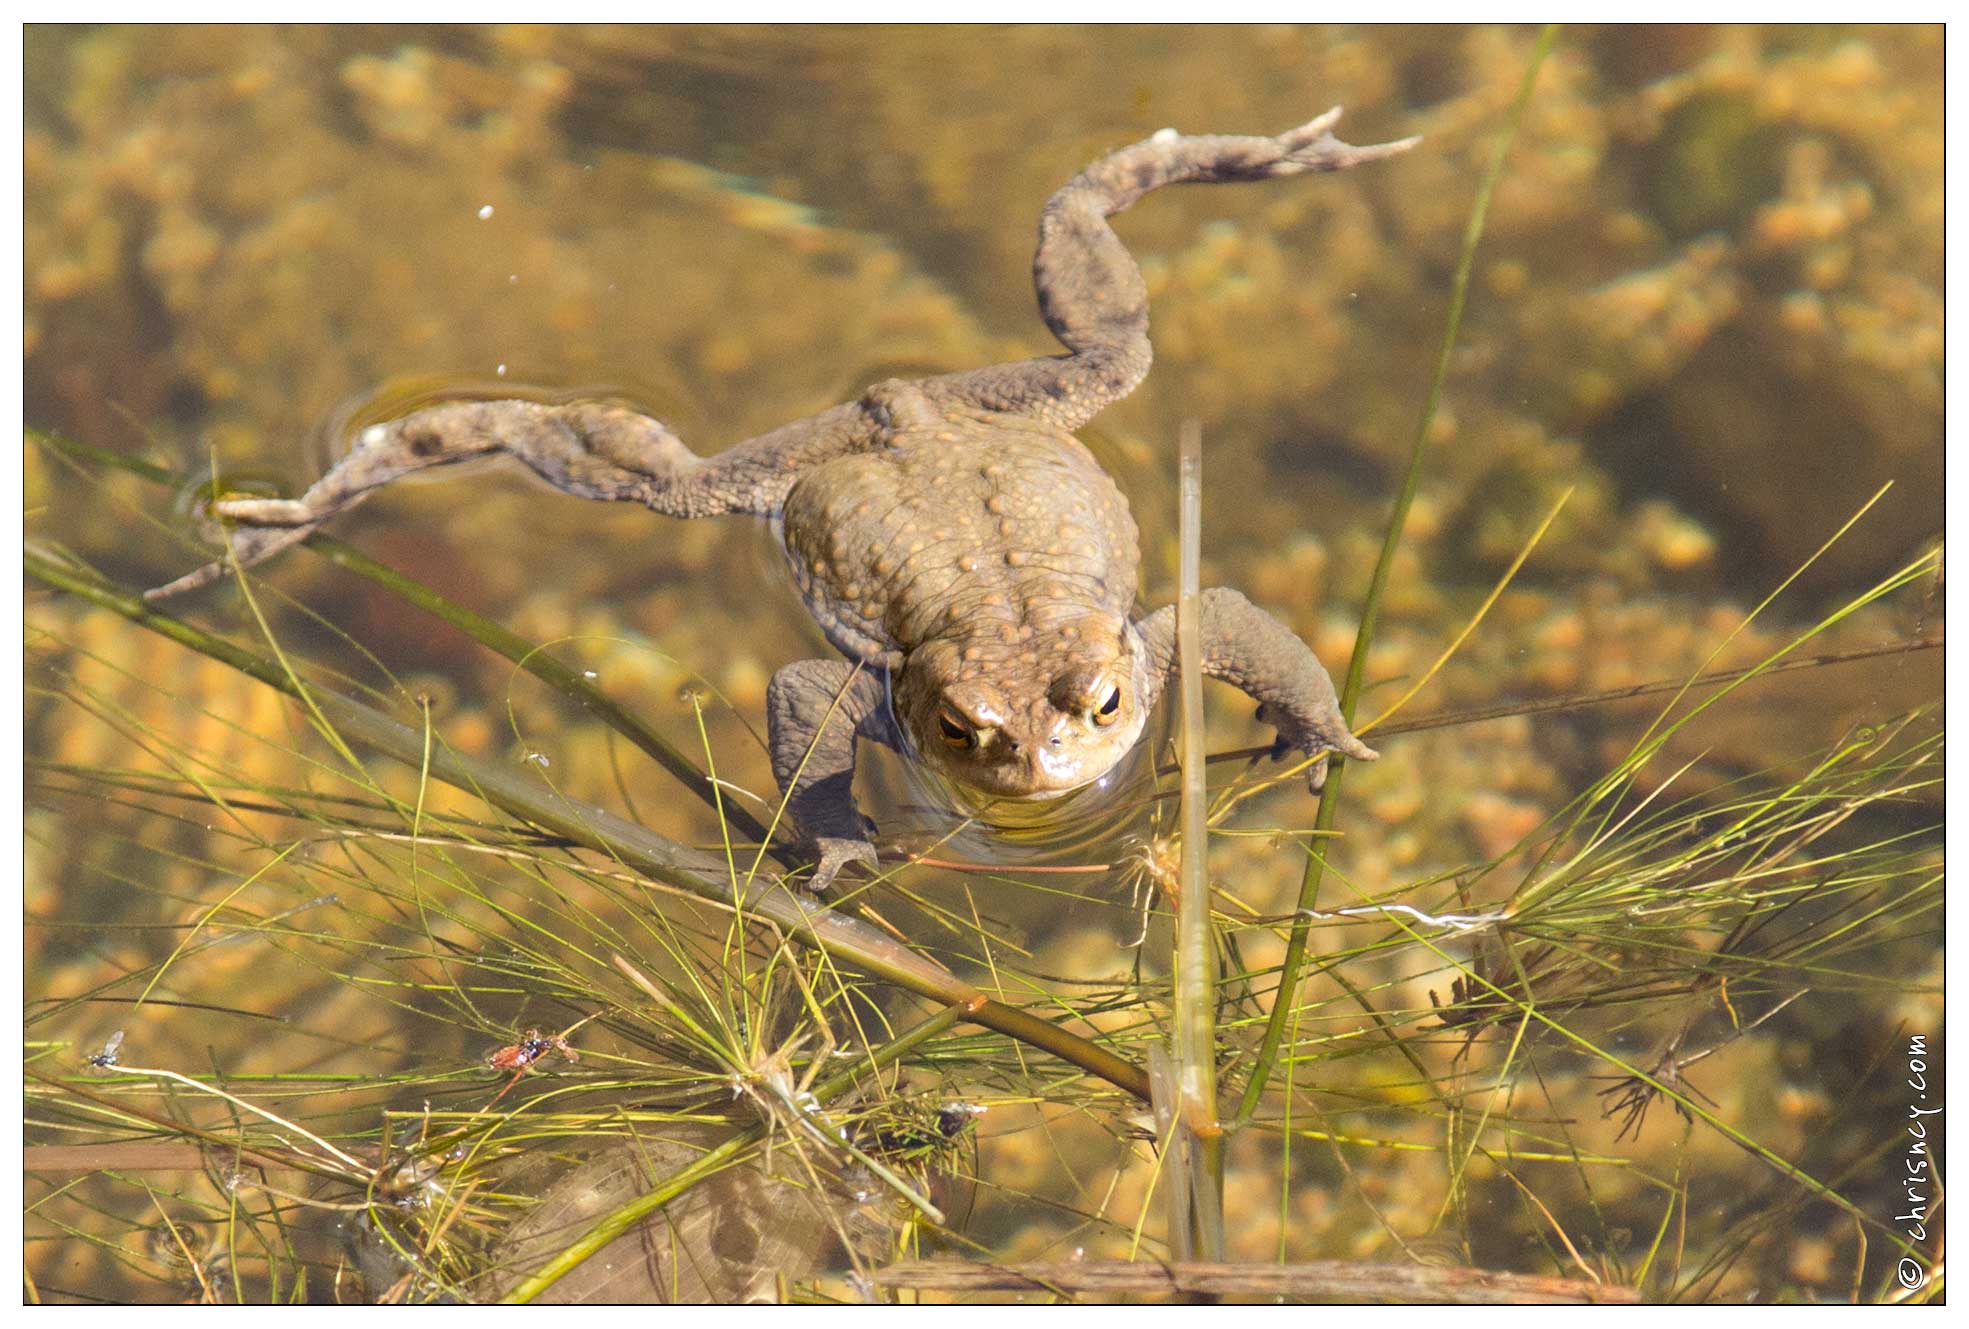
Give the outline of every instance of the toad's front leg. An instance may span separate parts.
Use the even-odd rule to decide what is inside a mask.
[[[786,811],[818,859],[807,888],[822,892],[847,863],[857,860],[874,869],[879,861],[869,838],[876,826],[855,807],[852,790],[858,737],[868,737],[892,746],[900,745],[888,718],[887,688],[882,671],[844,661],[807,660],[789,664],[775,673],[767,692],[768,745],[776,779],[786,796]]]
[[[1312,756],[1333,752],[1360,760],[1374,760],[1379,755],[1352,734],[1343,715],[1330,677],[1308,646],[1279,622],[1236,590],[1210,587],[1200,595],[1201,650],[1205,675],[1233,684],[1260,703],[1259,719],[1276,727],[1282,748]],[[1158,690],[1176,669],[1176,612],[1173,606],[1157,611],[1137,625],[1150,660],[1150,688]],[[1311,770],[1310,785],[1316,792],[1323,784],[1326,765],[1322,761]]]

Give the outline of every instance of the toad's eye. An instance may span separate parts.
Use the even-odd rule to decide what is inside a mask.
[[[1094,724],[1104,726],[1113,724],[1119,716],[1120,692],[1118,687],[1111,687],[1093,715]]]
[[[968,750],[976,745],[976,734],[968,724],[947,709],[939,712],[938,721],[940,735],[945,745],[958,750]]]

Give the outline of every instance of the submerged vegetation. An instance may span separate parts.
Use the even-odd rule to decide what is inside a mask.
[[[1532,816],[1510,799],[1476,804],[1484,855],[1452,866],[1374,846],[1397,790],[1335,771],[1311,825],[1284,824],[1283,773],[1239,753],[1150,771],[1126,794],[1134,842],[1093,842],[1030,864],[982,863],[949,827],[885,856],[883,872],[821,901],[779,883],[800,861],[771,842],[781,810],[748,789],[747,707],[612,627],[488,621],[428,582],[321,535],[290,561],[333,562],[358,594],[244,576],[226,633],[147,608],[104,556],[45,520],[30,540],[26,1292],[46,1300],[353,1301],[905,1299],[974,1295],[1557,1300],[1940,1296],[1898,1289],[1900,1230],[1898,1067],[1909,1031],[1939,1040],[1942,716],[1934,706],[1887,716],[1807,752],[1773,742],[1713,751],[1767,680],[1898,604],[1927,617],[1941,552],[1911,554],[1862,591],[1789,609],[1839,539],[1881,499],[1861,492],[1770,596],[1708,635],[1703,669],[1642,698],[1653,719],[1588,752],[1595,777]],[[160,498],[239,482],[215,459],[209,481],[30,429],[30,498],[58,490],[177,550]],[[1436,670],[1376,668],[1373,624],[1412,572],[1397,557],[1457,334],[1453,315],[1344,688],[1386,735],[1438,732],[1458,717],[1414,714]],[[1492,588],[1438,644],[1445,658],[1501,603],[1566,501],[1539,481],[1504,513]],[[501,714],[457,705],[443,666],[483,647],[506,661]],[[1205,773],[1209,856],[1175,811],[1178,781]],[[1508,130],[1459,254],[1459,307]],[[653,830],[671,800],[706,809],[688,837]],[[1489,713],[1457,734],[1479,751],[1511,717]],[[1894,641],[1910,658],[1939,644],[1939,632]],[[650,676],[669,680],[675,701],[646,702]],[[1215,1117],[1184,1090],[1214,1081]]]
[[[355,1296],[416,1300],[539,1296],[712,1298],[870,1294],[899,1255],[997,1253],[953,1216],[976,1202],[961,1191],[1018,1184],[974,1169],[976,1133],[1049,1106],[1100,1123],[1132,1152],[1146,1066],[1168,1017],[1168,984],[1149,966],[1110,986],[1024,973],[990,923],[943,913],[940,951],[992,956],[998,990],[1021,992],[1058,1037],[1034,1040],[1016,1021],[983,1033],[973,988],[882,930],[883,882],[843,903],[863,919],[801,929],[783,911],[820,908],[772,887],[758,845],[739,833],[709,850],[667,844],[563,797],[534,762],[526,779],[453,751],[434,723],[373,727],[429,708],[401,686],[355,700],[345,680],[294,667],[270,638],[257,650],[172,623],[178,641],[300,698],[311,732],[252,734],[252,742],[313,772],[295,787],[252,777],[252,759],[213,760],[92,685],[77,642],[38,641],[39,689],[121,731],[153,768],[38,761],[31,768],[38,805],[96,802],[103,868],[176,921],[170,951],[70,996],[29,1001],[31,1225],[95,1245],[135,1274],[215,1300]],[[1313,927],[1322,986],[1294,1005],[1276,1071],[1237,1135],[1268,1142],[1282,1207],[1294,1201],[1293,1153],[1428,1149],[1439,1156],[1451,1232],[1501,1175],[1543,1219],[1548,1273],[1658,1296],[1701,1296],[1756,1240],[1769,1214],[1748,1214],[1686,1250],[1708,1135],[1767,1168],[1770,1204],[1828,1203],[1877,1232],[1880,1216],[1726,1108],[1701,1070],[1806,995],[1919,992],[1883,958],[1918,951],[1939,917],[1941,741],[1932,716],[1855,734],[1796,771],[1745,776],[1685,797],[1659,751],[1682,724],[1748,681],[1699,688],[1619,766],[1501,862],[1280,918],[1254,918],[1220,896],[1219,1075],[1233,1089],[1250,1083],[1279,969],[1240,962],[1253,937]],[[160,1063],[157,1009],[222,1026],[259,1017],[221,994],[276,967],[304,973],[329,1021],[297,1020],[325,1072]],[[135,623],[168,623],[49,548],[30,548],[29,573]],[[1154,1206],[1080,1219],[1135,1246],[1161,1240]],[[1665,1116],[1683,1136],[1672,1172],[1620,1150]],[[1565,1105],[1586,1091],[1619,1127],[1605,1144]],[[1651,1231],[1616,1242],[1609,1214],[1637,1207],[1657,1217]],[[167,882],[175,865],[224,886],[188,900]],[[117,1045],[40,1033],[118,1021]],[[1934,571],[1924,557],[1875,590],[1884,596]],[[635,1257],[584,1263],[624,1232]],[[400,759],[387,773],[355,754],[364,743]],[[191,826],[209,827],[189,865],[180,846]]]

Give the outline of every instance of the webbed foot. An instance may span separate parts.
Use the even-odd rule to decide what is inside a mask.
[[[1330,131],[1342,115],[1342,107],[1334,107],[1303,125],[1275,137],[1281,153],[1280,160],[1269,169],[1268,175],[1283,176],[1308,171],[1336,171],[1387,158],[1408,150],[1421,141],[1419,135],[1372,145],[1351,145],[1338,140]]]
[[[841,870],[852,862],[863,863],[871,872],[879,870],[879,859],[874,845],[869,840],[820,837],[812,843],[818,858],[812,875],[804,884],[806,889],[816,894],[825,893]]]
[[[1329,766],[1327,757],[1334,753],[1357,760],[1374,761],[1380,755],[1351,733],[1336,706],[1290,707],[1274,702],[1264,702],[1257,708],[1257,717],[1261,722],[1273,725],[1277,731],[1272,756],[1277,760],[1295,752],[1320,758],[1308,771],[1308,788],[1317,794],[1323,789]]]
[[[326,519],[310,515],[303,504],[295,500],[231,499],[215,502],[211,509],[216,516],[243,523],[228,534],[232,559],[214,561],[168,583],[145,591],[143,598],[152,603],[209,585],[227,575],[236,566],[246,568],[257,564],[308,538]]]

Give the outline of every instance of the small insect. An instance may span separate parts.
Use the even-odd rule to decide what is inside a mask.
[[[100,1050],[89,1055],[86,1059],[87,1065],[96,1070],[107,1070],[115,1068],[118,1064],[118,1052],[125,1036],[124,1030],[118,1029],[109,1036]]]
[[[501,1048],[490,1054],[487,1060],[489,1068],[496,1071],[525,1070],[551,1052],[559,1052],[568,1062],[579,1062],[578,1053],[568,1043],[565,1034],[542,1036],[537,1029],[528,1029],[521,1041]]]
[[[597,1011],[577,1021],[559,1033],[543,1036],[538,1029],[529,1028],[520,1041],[500,1048],[488,1055],[486,1065],[495,1072],[512,1072],[511,1077],[486,1107],[496,1105],[513,1088],[532,1066],[551,1053],[557,1052],[568,1062],[579,1062],[579,1055],[567,1040],[570,1035],[603,1012]]]

